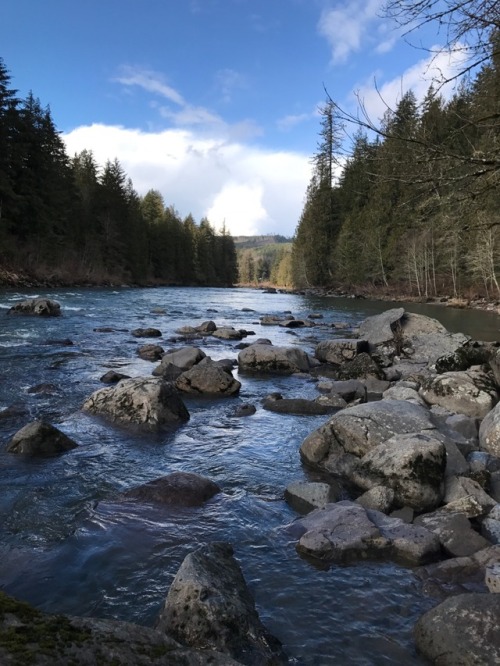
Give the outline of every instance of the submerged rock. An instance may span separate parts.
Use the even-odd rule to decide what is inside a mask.
[[[140,501],[183,506],[200,506],[222,490],[216,483],[197,474],[178,471],[131,489],[123,493],[123,497]]]
[[[65,452],[78,447],[74,441],[54,426],[44,421],[40,420],[28,424],[16,432],[8,444],[7,451],[11,453],[21,454],[35,456],[50,456]]]

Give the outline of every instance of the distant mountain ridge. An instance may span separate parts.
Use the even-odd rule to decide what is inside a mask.
[[[242,249],[248,249],[260,247],[272,244],[291,243],[292,239],[277,234],[271,235],[241,236],[233,236],[233,240],[237,250]]]

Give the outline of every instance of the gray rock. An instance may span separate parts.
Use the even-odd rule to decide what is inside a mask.
[[[432,513],[428,513],[417,517],[414,521],[414,525],[419,525],[424,527],[437,535],[445,552],[452,557],[462,557],[472,555],[478,551],[491,545],[488,541],[473,529],[469,520],[463,513],[454,513],[440,510]]]
[[[384,399],[403,400],[410,401],[423,406],[426,406],[426,403],[416,390],[407,387],[403,387],[396,385],[385,390],[382,397]]]
[[[155,376],[164,376],[166,369],[173,365],[184,370],[188,370],[203,359],[206,355],[202,350],[196,347],[188,346],[174,351],[168,352],[163,355],[160,365],[155,368],[152,374]]]
[[[357,354],[368,351],[368,345],[366,340],[344,338],[346,339],[334,339],[322,341],[315,347],[315,356],[319,361],[339,365],[347,361],[354,359]]]
[[[338,394],[334,392],[328,393],[330,394],[320,396],[315,399],[315,403],[337,409],[342,409],[347,407],[347,402]]]
[[[15,433],[7,445],[7,452],[32,456],[50,456],[65,452],[78,447],[74,441],[58,429],[49,423],[40,420],[29,423]]]
[[[377,402],[362,404],[347,408],[337,413],[318,430],[324,433],[328,440],[337,442],[347,452],[360,457],[364,455],[371,449],[395,435],[435,430],[427,409],[406,401],[385,400]]]
[[[126,379],[121,381],[114,387],[100,389],[92,394],[84,403],[83,410],[93,414],[102,415],[117,423],[139,426],[148,430],[156,430],[164,426],[179,425],[189,419],[189,413],[174,387],[161,379],[147,378]]]
[[[294,482],[288,485],[285,491],[285,499],[290,506],[300,513],[306,513],[318,508],[324,507],[326,504],[337,501],[340,496],[340,488],[326,483],[318,482],[307,482],[301,481],[299,482]]]
[[[370,344],[379,345],[393,340],[394,336],[394,327],[401,319],[405,312],[403,308],[394,308],[381,314],[369,317],[361,323],[359,330],[360,337],[366,339]]]
[[[355,356],[353,360],[343,362],[338,369],[337,373],[338,379],[343,380],[357,379],[373,377],[383,380],[382,379],[384,375],[381,369],[369,354],[365,352],[362,352]],[[383,390],[387,389],[390,383],[386,382]]]
[[[286,414],[315,415],[326,415],[337,409],[327,404],[322,404],[313,400],[309,400],[300,398],[284,399],[276,399],[267,397],[263,402],[263,409],[277,413]]]
[[[445,421],[446,425],[461,434],[464,438],[473,442],[478,442],[478,425],[477,420],[463,414],[451,414]]]
[[[494,391],[485,388],[488,384],[488,379],[485,373],[471,369],[463,372],[447,372],[425,381],[420,390],[420,394],[428,404],[437,404],[455,413],[460,413],[473,418],[481,419],[487,415],[497,402],[497,397]]]
[[[406,312],[401,321],[402,333],[407,344],[412,345],[412,362],[423,362],[430,366],[434,365],[439,358],[448,354],[454,353],[469,341],[468,337],[462,334],[452,334],[446,331],[445,327],[436,320],[419,314]]]
[[[107,384],[115,384],[123,379],[128,379],[131,377],[122,373],[119,373],[113,370],[110,370],[100,377],[100,382]]]
[[[155,328],[147,327],[149,328],[140,328],[132,330],[131,333],[134,337],[149,337],[147,338],[156,337],[161,337],[162,335],[161,331]]]
[[[204,504],[221,490],[217,484],[197,474],[178,471],[126,491],[121,496],[127,499],[132,499],[142,502],[150,502],[162,504],[192,507]]]
[[[291,374],[301,372],[308,372],[311,367],[311,362],[307,354],[301,349],[294,347],[281,347],[265,344],[253,344],[238,353],[238,363],[240,371],[277,374]]]
[[[444,493],[444,476],[446,461],[446,451],[442,442],[428,435],[412,433],[394,436],[374,447],[360,459],[350,476],[350,480],[365,490],[381,485],[394,489],[394,503],[400,506],[409,506],[417,511],[427,511],[436,507],[441,503]]]
[[[61,315],[61,308],[59,303],[50,299],[44,298],[37,298],[33,299],[27,299],[11,307],[6,313],[10,315],[32,315],[45,317],[52,316],[52,317]]]
[[[222,327],[212,332],[212,336],[216,338],[227,340],[240,340],[244,337],[240,331],[230,327]]]
[[[499,563],[488,566],[486,569],[485,578],[485,582],[487,586],[489,591],[496,594],[500,593],[500,564]]]
[[[495,544],[500,544],[500,520],[496,520],[492,518],[488,517],[482,521],[481,528],[481,533],[490,543]]]
[[[500,402],[485,416],[481,423],[479,430],[479,443],[480,449],[500,458]]]
[[[495,594],[486,594],[470,593],[451,597],[423,615],[417,623],[414,632],[417,648],[431,662],[440,666],[493,666],[500,663],[500,596]]]
[[[230,396],[235,395],[240,391],[241,383],[233,377],[231,373],[219,366],[214,364],[198,364],[181,374],[177,379],[175,383],[176,388],[184,393],[208,395]]]
[[[201,324],[195,327],[195,331],[202,333],[212,333],[216,331],[217,327],[214,321],[210,320],[208,321],[202,322]]]
[[[160,361],[162,357],[166,351],[159,345],[151,344],[146,344],[138,348],[137,353],[140,358],[144,360],[155,362]]]
[[[394,489],[383,486],[375,486],[363,494],[355,500],[366,509],[372,509],[386,514],[390,511],[394,501]]]
[[[237,417],[243,417],[250,416],[256,413],[256,407],[252,404],[243,404],[239,406],[238,406],[234,412],[234,416]]]
[[[299,553],[317,559],[334,562],[343,563],[361,559],[386,557],[405,560],[415,564],[419,564],[436,557],[439,551],[439,540],[425,529],[405,524],[402,520],[390,518],[377,511],[365,510],[361,505],[347,501],[341,501],[315,510],[306,516],[295,521],[290,527],[290,532],[299,539],[297,549]]]
[[[347,402],[358,400],[366,403],[367,393],[366,385],[362,382],[353,378],[352,380],[343,380],[331,382],[331,391],[341,396]]]
[[[445,497],[444,499],[446,503],[466,497],[471,496],[483,507],[483,513],[486,514],[496,505],[496,501],[487,494],[476,481],[467,477],[453,477],[446,480]]]
[[[470,556],[450,558],[421,567],[415,572],[424,583],[425,593],[447,596],[465,591],[485,591],[484,581],[486,571],[489,566],[500,564],[500,546],[490,546],[479,550]]]
[[[240,567],[235,559],[230,544],[213,543],[196,550],[186,556],[172,583],[163,608],[158,619],[156,627],[181,643],[190,647],[203,648],[209,646],[250,666],[269,666],[287,662],[278,640],[270,635],[260,620]]]

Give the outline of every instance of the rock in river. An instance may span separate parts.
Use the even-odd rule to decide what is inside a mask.
[[[172,384],[165,382],[160,378],[139,377],[121,380],[116,386],[101,389],[93,393],[84,403],[83,410],[94,414],[102,415],[118,423],[142,426],[146,429],[155,430],[165,426],[179,424],[189,419],[189,412]]]
[[[60,305],[58,302],[44,298],[38,298],[34,299],[28,299],[14,305],[7,312],[7,314],[17,314],[43,316],[60,316],[61,312]]]
[[[163,609],[159,617],[156,628],[163,631],[184,645],[195,648],[211,648],[230,655],[243,664],[254,666],[268,666],[287,663],[278,640],[268,632],[261,622],[239,565],[233,556],[232,546],[225,543],[213,543],[196,550],[186,556],[172,583]]]
[[[127,491],[123,494],[123,497],[145,502],[184,506],[200,506],[220,491],[219,486],[212,481],[194,473],[177,471]]]
[[[7,447],[7,452],[36,456],[48,456],[60,453],[76,448],[77,444],[70,438],[51,424],[44,421],[36,421],[26,425],[14,434]]]

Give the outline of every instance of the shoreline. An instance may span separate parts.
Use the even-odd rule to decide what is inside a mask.
[[[114,287],[143,289],[148,288],[175,287],[179,286],[200,288],[205,287],[215,287],[228,288],[237,287],[272,291],[321,297],[334,297],[356,299],[365,299],[399,303],[418,303],[459,309],[478,310],[489,312],[500,316],[500,299],[489,299],[477,296],[469,297],[435,296],[417,296],[394,290],[377,288],[372,285],[351,287],[312,287],[304,289],[297,289],[275,285],[270,283],[252,284],[239,283],[232,285],[209,285],[166,283],[159,282],[129,283],[117,279],[89,280],[72,280],[54,276],[42,278],[20,271],[8,270],[0,267],[0,288],[10,289],[31,288],[45,288],[49,289],[78,287],[83,288],[97,288]]]

